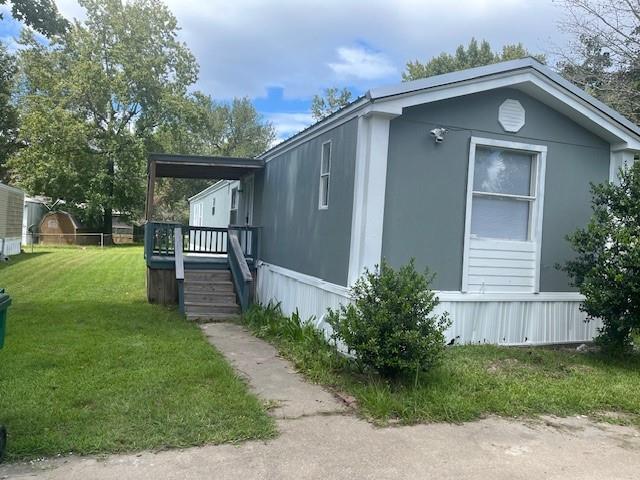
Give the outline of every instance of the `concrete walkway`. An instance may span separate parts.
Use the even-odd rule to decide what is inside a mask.
[[[475,479],[637,479],[640,468],[640,432],[632,428],[593,423],[585,418],[547,418],[527,422],[493,418],[461,425],[437,424],[390,428],[377,428],[349,413],[343,404],[321,388],[307,383],[282,360],[271,346],[253,337],[239,326],[227,324],[210,324],[202,327],[209,339],[247,379],[258,395],[276,405],[272,412],[276,416],[281,435],[273,440],[248,442],[238,446],[225,445],[93,458],[70,457],[31,464],[17,464],[0,467],[0,478],[36,478],[57,480],[92,479],[321,479],[396,479],[400,478]]]

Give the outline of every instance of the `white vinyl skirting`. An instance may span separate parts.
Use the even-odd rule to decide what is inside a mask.
[[[0,238],[0,254],[5,256],[16,255],[21,252],[21,237],[15,237],[13,238],[3,238],[5,239]]]
[[[454,338],[456,343],[484,343],[508,345],[526,345],[583,342],[592,340],[601,324],[596,321],[585,322],[585,314],[579,310],[580,300],[546,300],[481,301],[462,301],[450,300],[442,301],[437,309],[441,312],[448,311],[453,323],[446,333],[447,342]],[[258,266],[257,291],[257,301],[264,305],[270,302],[280,304],[284,314],[290,315],[297,310],[302,320],[311,320],[320,329],[327,332],[328,326],[324,320],[327,308],[335,308],[349,301],[348,289],[319,279],[273,265],[263,263]]]

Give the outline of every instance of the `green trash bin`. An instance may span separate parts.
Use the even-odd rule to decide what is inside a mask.
[[[4,345],[4,340],[6,329],[7,310],[11,302],[10,296],[4,293],[4,289],[0,289],[0,350]],[[6,453],[7,435],[6,428],[2,425],[0,425],[0,461],[1,463]]]

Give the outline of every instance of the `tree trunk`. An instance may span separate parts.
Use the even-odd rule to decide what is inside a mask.
[[[112,207],[114,188],[114,177],[115,171],[114,164],[113,160],[109,158],[106,165],[107,175],[107,183],[106,187],[108,198],[108,205],[104,206],[103,212],[103,233],[106,235],[112,235]],[[112,239],[109,237],[109,241]]]

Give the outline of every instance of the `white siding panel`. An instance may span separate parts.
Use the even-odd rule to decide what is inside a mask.
[[[533,292],[535,288],[535,279],[536,271],[535,267],[536,249],[536,242],[526,242],[506,241],[471,238],[469,246],[468,273],[467,287],[469,292]]]
[[[21,250],[21,236],[16,238],[3,238],[5,239],[0,238],[0,256],[7,256],[20,254]]]
[[[583,342],[592,340],[601,324],[599,321],[585,322],[586,316],[579,308],[581,302],[571,301],[556,301],[550,302],[530,301],[512,302],[442,302],[437,309],[441,311],[448,311],[452,320],[452,325],[447,332],[447,341],[455,339],[456,343],[488,343],[510,345],[545,344]]]

